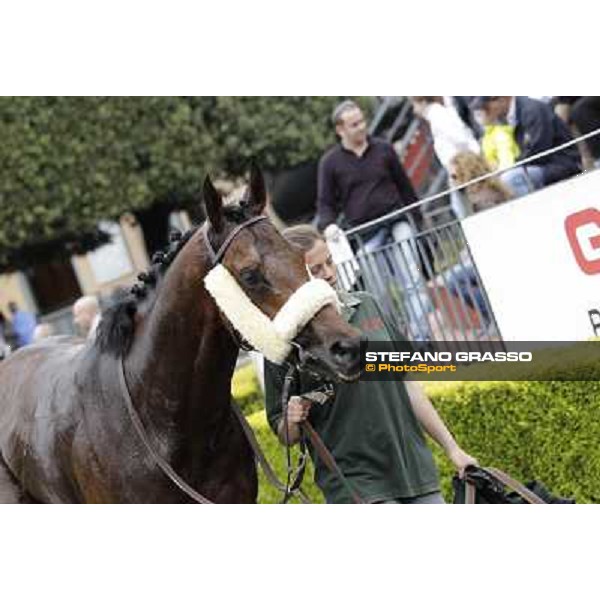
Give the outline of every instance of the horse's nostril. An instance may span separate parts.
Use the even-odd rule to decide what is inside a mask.
[[[330,351],[332,356],[337,363],[344,366],[350,366],[359,361],[360,355],[360,339],[342,339],[334,342],[330,347]]]

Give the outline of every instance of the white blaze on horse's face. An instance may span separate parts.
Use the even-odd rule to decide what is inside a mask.
[[[291,343],[299,333],[322,308],[329,304],[338,307],[337,295],[330,285],[323,280],[313,279],[305,283],[291,295],[272,320],[254,304],[227,269],[219,264],[212,269],[204,280],[205,286],[225,316],[240,334],[269,360],[279,364],[283,363],[291,350]]]

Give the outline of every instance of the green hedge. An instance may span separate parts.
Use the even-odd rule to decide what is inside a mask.
[[[520,480],[540,479],[555,493],[574,498],[581,503],[600,502],[600,381],[569,382],[565,381],[547,381],[543,382],[477,382],[429,385],[427,391],[437,409],[464,449],[478,458],[483,465],[499,467]],[[238,398],[247,409],[260,408],[249,419],[268,458],[278,471],[280,478],[284,477],[285,451],[269,428],[260,401],[261,396],[257,381],[254,388],[248,383],[245,397],[241,397],[241,385],[237,389]],[[451,500],[452,466],[437,446],[433,451],[441,472],[443,490],[447,500]],[[268,485],[261,473],[259,502],[279,502],[280,494]],[[322,502],[321,495],[312,482],[313,476],[311,469],[305,476],[305,489],[314,501]],[[248,371],[238,382],[251,379]]]
[[[600,381],[557,382],[476,382],[428,388],[428,392],[437,409],[465,450],[478,458],[481,464],[498,467],[520,480],[540,479],[555,493],[575,498],[579,502],[600,502]],[[450,499],[452,468],[440,451],[434,449],[436,459],[441,469],[444,494]]]

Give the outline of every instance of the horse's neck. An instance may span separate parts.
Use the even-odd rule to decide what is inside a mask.
[[[188,435],[195,436],[205,428],[209,431],[229,414],[230,384],[238,353],[238,348],[220,320],[218,311],[201,284],[201,276],[192,277],[174,272],[168,274],[153,308],[138,326],[140,330],[126,364],[128,377],[132,382],[132,394],[136,407],[154,429],[165,429],[158,434],[164,436],[170,433],[176,436]]]

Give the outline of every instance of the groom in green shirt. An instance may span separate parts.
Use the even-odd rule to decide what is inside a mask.
[[[467,466],[478,463],[461,449],[417,382],[377,381],[336,384],[335,397],[321,405],[303,399],[301,395],[312,390],[319,384],[302,372],[290,388],[291,397],[287,406],[287,436],[280,401],[286,369],[265,360],[265,391],[268,422],[282,443],[296,444],[301,438],[300,424],[307,419],[321,437],[353,489],[368,503],[436,504],[444,502],[440,489],[439,478],[432,455],[425,441],[423,429],[442,447],[461,475]],[[340,298],[344,315],[351,325],[361,330],[370,341],[404,341],[403,337],[387,319],[371,296],[363,292],[349,294],[341,292]],[[336,269],[324,239],[314,227],[302,225],[285,230],[284,237],[304,253],[305,261],[313,276],[324,280],[334,287],[337,283]],[[315,480],[329,504],[353,502],[339,478],[328,469],[308,442],[308,448],[315,467]]]

